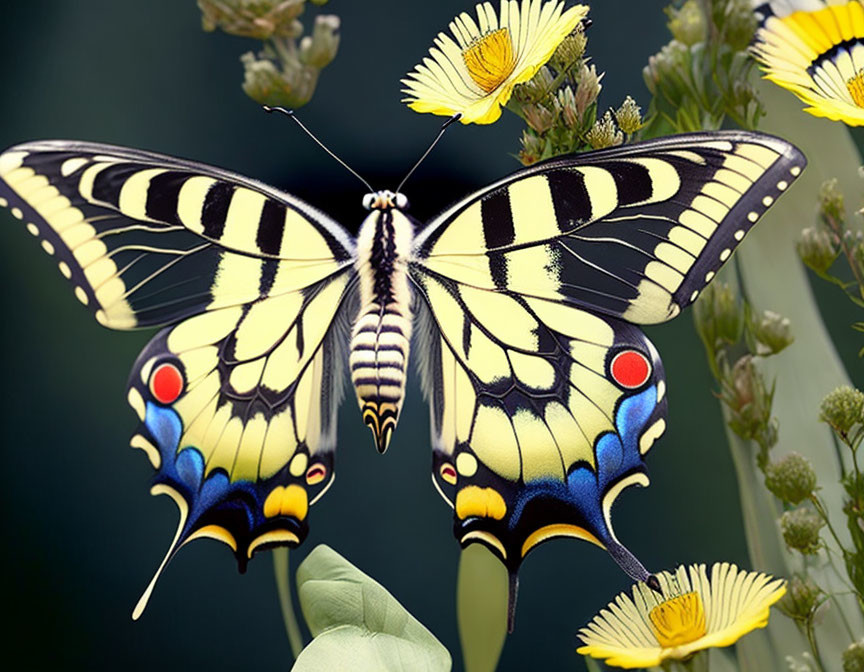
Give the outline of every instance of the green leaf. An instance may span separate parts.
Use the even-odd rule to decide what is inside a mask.
[[[775,85],[762,79],[755,85],[767,109],[761,130],[782,136],[799,146],[808,158],[809,168],[751,232],[737,254],[746,294],[757,309],[771,309],[789,318],[795,326],[795,343],[779,355],[764,361],[764,370],[769,379],[776,377],[777,387],[773,410],[780,423],[779,446],[780,455],[794,450],[806,456],[817,472],[821,496],[827,503],[835,528],[843,527],[841,463],[829,428],[818,422],[818,410],[825,393],[850,382],[823,323],[807,279],[806,270],[798,258],[795,245],[802,229],[813,224],[816,196],[823,180],[837,176],[841,190],[851,195],[859,192],[858,166],[862,162],[846,126],[803,113],[801,101]],[[777,505],[767,494],[752,461],[755,450],[729,436],[738,475],[748,543],[754,567],[787,577],[802,568],[800,558],[788,552],[776,525]],[[841,579],[843,565],[828,557],[824,566],[807,568],[810,574],[825,590],[837,594],[836,609],[832,608],[816,631],[828,669],[839,669],[839,653],[848,643],[847,624],[853,633],[864,629],[860,610]],[[774,615],[766,631],[780,661],[786,654],[797,655],[806,648],[787,626],[789,622]],[[831,539],[825,542],[837,552]]]
[[[445,672],[451,669],[451,658],[446,648],[381,585],[359,570],[328,546],[319,544],[297,569],[298,596],[305,619],[314,639],[301,653],[292,669],[293,672],[330,672],[334,670],[349,670],[357,672]]]
[[[509,582],[506,568],[488,549],[479,544],[471,544],[461,552],[457,588],[457,609],[459,630],[465,668],[466,672],[495,672],[507,633],[507,615]]]

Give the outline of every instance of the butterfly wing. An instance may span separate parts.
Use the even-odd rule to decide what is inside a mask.
[[[74,283],[76,295],[103,325],[119,329],[168,324],[142,351],[130,374],[127,395],[141,423],[131,445],[145,451],[156,471],[152,493],[171,495],[181,512],[177,534],[159,571],[183,544],[200,536],[218,539],[233,549],[242,569],[255,550],[275,544],[298,545],[306,535],[308,506],[332,483],[336,412],[340,399],[342,361],[347,340],[345,306],[351,300],[354,243],[338,225],[295,198],[226,171],[159,155],[111,146],[63,142],[41,142],[16,146],[0,155],[0,198],[57,261],[61,272]],[[158,571],[134,613],[139,616],[158,576]]]
[[[637,324],[659,323],[674,317],[696,298],[762,214],[802,171],[807,162],[798,150],[780,138],[744,132],[720,132],[708,134],[687,134],[553,160],[522,170],[454,205],[430,223],[416,241],[415,253],[425,268],[464,284],[496,292],[514,292],[593,310]]]
[[[609,516],[613,502],[627,485],[648,485],[642,457],[665,429],[665,384],[660,358],[636,323],[665,322],[694,300],[755,222],[804,167],[803,155],[783,140],[749,133],[717,133],[680,136],[555,160],[519,172],[453,206],[417,237],[412,273],[422,304],[419,332],[428,341],[417,349],[428,355],[420,370],[431,405],[434,457],[433,480],[455,509],[455,531],[462,544],[480,541],[497,553],[514,574],[525,554],[542,542],[558,536],[580,537],[606,548],[631,576],[644,579],[648,572],[616,541]]]
[[[237,305],[254,300],[267,291],[279,267],[281,288],[309,286],[352,264],[354,242],[337,223],[299,200],[263,184],[223,170],[163,155],[108,145],[67,141],[42,141],[13,146],[0,155],[0,200],[56,260],[61,273],[72,282],[76,296],[103,325],[118,329],[165,325],[215,306]]]

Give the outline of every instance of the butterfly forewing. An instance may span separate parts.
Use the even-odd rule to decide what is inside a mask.
[[[219,169],[152,153],[106,145],[60,141],[48,141],[14,146],[0,156],[0,199],[56,259],[60,272],[73,283],[76,297],[106,326],[122,329],[166,324],[214,306],[239,305],[270,294],[274,282],[284,288],[297,289],[314,284],[352,264],[353,241],[336,223],[301,201],[254,181]]]
[[[766,135],[730,132],[679,136],[554,160],[523,170],[459,203],[434,220],[418,238],[414,253],[423,266],[467,285],[545,298],[595,310],[642,325],[671,319],[692,302],[730,256],[752,226],[801,171],[806,163],[800,152],[785,141]]]

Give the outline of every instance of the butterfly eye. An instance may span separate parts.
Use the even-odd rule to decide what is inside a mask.
[[[407,197],[401,193],[396,193],[395,196],[395,206],[399,209],[406,209],[409,204]]]
[[[323,481],[326,476],[326,467],[321,464],[315,464],[309,468],[306,474],[306,480],[308,485],[315,485]]]
[[[183,376],[179,369],[172,363],[163,363],[155,368],[150,379],[150,391],[153,397],[161,404],[171,404],[182,394],[184,386]]]
[[[367,210],[371,210],[376,198],[376,194],[372,193],[364,195],[362,202],[363,208]]]
[[[624,350],[615,355],[610,365],[610,373],[615,382],[626,389],[635,389],[645,384],[651,375],[652,369],[651,363],[645,355],[635,350]]]

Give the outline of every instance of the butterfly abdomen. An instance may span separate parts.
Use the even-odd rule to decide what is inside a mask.
[[[373,211],[365,221],[358,236],[357,264],[360,286],[360,306],[352,333],[350,361],[351,374],[364,422],[372,430],[378,452],[385,452],[397,423],[404,396],[411,329],[411,294],[407,272],[407,262],[413,236],[413,227],[408,219],[397,210]]]

